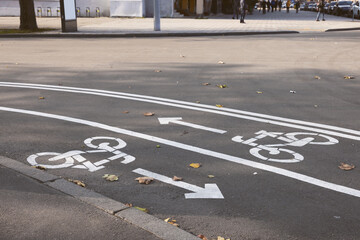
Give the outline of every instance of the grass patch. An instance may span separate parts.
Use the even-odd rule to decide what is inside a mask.
[[[34,31],[30,30],[11,29],[0,29],[0,34],[11,34],[28,33],[39,33],[44,32],[57,30],[58,29],[44,28],[39,28],[39,29]]]

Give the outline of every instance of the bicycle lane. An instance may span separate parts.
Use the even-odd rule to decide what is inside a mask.
[[[217,167],[221,166],[229,172],[235,175],[241,172],[244,176],[229,176],[225,183],[220,183],[220,185],[225,185],[230,182],[234,180],[237,182],[241,179],[241,182],[249,183],[249,178],[254,178],[254,170],[252,169],[246,168],[246,170],[236,169],[240,171],[234,172],[228,170],[232,170],[232,164],[219,164],[215,159],[223,159],[229,161],[247,165],[247,166],[256,167],[268,171],[270,171],[287,176],[290,171],[282,170],[282,169],[252,161],[248,161],[247,159],[243,159],[238,157],[232,156],[216,151],[209,151],[209,150],[188,145],[179,143],[165,139],[158,138],[144,134],[134,132],[124,129],[115,128],[111,126],[107,126],[100,123],[96,123],[85,120],[75,119],[64,116],[49,115],[38,112],[28,112],[20,110],[12,109],[2,108],[3,111],[8,111],[17,112],[23,114],[28,114],[43,117],[49,118],[60,119],[64,121],[68,121],[79,124],[84,124],[89,126],[127,135],[134,137],[139,137],[148,140],[153,141],[161,144],[161,149],[152,149],[154,155],[154,151],[160,150],[162,154],[166,155],[165,158],[174,158],[174,156],[184,156],[190,159],[194,159],[194,155],[183,153],[185,151],[172,150],[170,154],[164,154],[163,145],[167,145],[172,147],[179,148],[184,150],[202,154],[210,157],[210,159],[202,157],[196,155],[195,159],[201,159],[204,161],[211,162],[211,164]],[[224,201],[233,200],[228,202],[230,205],[233,204],[234,199],[240,199],[244,196],[236,194],[237,189],[238,191],[237,184],[231,184],[231,188],[236,189],[235,193],[227,190],[223,190]],[[199,207],[203,203],[204,200],[197,200],[203,202],[199,204],[199,202],[195,205],[200,208],[196,211],[199,211],[205,214],[205,209],[215,209],[214,205],[218,205],[213,202],[207,202],[206,207]],[[157,194],[156,191],[151,191],[156,187],[152,187],[147,189],[141,196],[147,198],[145,201],[141,201],[141,203],[146,204],[147,199],[148,201],[148,195],[153,197]],[[196,182],[201,182],[206,183],[203,178],[201,181],[199,175],[193,172],[185,178],[191,182],[194,177]],[[184,204],[183,190],[175,190],[177,202]],[[128,140],[129,138],[125,141],[128,142],[128,145],[147,145],[144,149],[149,148],[147,142],[144,144],[137,140]],[[306,179],[303,175],[297,175],[297,180],[304,180],[310,182],[316,183],[317,180],[313,178]],[[159,172],[164,174],[164,171],[161,171],[165,168],[160,165],[153,162],[154,168],[150,170],[160,170]],[[137,152],[137,154],[132,154],[130,150],[129,154],[136,155],[136,158],[140,158],[138,156],[143,156],[144,159],[149,152],[150,151],[143,151],[146,152],[145,156]],[[181,214],[184,215],[185,213],[189,214],[197,208],[191,207]],[[262,177],[274,179],[279,179],[279,178],[265,173]],[[141,165],[137,165],[133,167],[129,167],[124,165],[123,168],[127,168],[129,171],[134,170],[134,167],[142,167]],[[167,209],[162,208],[163,211],[156,210],[163,214],[171,212],[173,213],[177,211],[172,212]],[[286,186],[281,184],[276,187],[269,188],[275,191],[278,188],[283,188]],[[101,131],[94,135],[103,136],[105,132]],[[166,187],[166,191],[169,191],[170,188],[170,192],[174,191],[173,187]],[[84,170],[80,175],[85,175],[90,174]],[[296,184],[294,185],[299,186],[298,184],[291,180],[287,183]],[[156,201],[161,200],[165,200],[158,197]],[[155,144],[151,144],[151,148],[154,148]],[[223,181],[217,178],[216,177],[216,181]],[[63,174],[65,171],[58,171]],[[216,208],[217,213],[221,212]],[[233,146],[237,146],[234,141]],[[202,174],[202,178],[207,177]],[[143,186],[140,191],[144,191]],[[113,135],[114,137],[118,137],[118,135]],[[293,188],[290,192],[295,191]],[[308,187],[304,187],[305,189],[309,189]],[[330,194],[332,196],[336,196],[331,193]],[[278,128],[273,128],[278,131]],[[230,208],[224,211],[229,211]],[[168,170],[166,168],[165,174]],[[135,176],[133,174],[128,176]],[[187,200],[190,201],[196,201],[194,200]],[[72,151],[73,149],[67,149]],[[195,177],[192,175],[198,175]],[[314,189],[311,186],[310,189]],[[245,193],[242,190],[241,193]],[[180,191],[183,194],[179,194]],[[177,207],[176,210],[180,210]],[[296,195],[295,192],[292,193]],[[220,201],[219,199],[215,201]],[[350,201],[355,201],[354,199]],[[249,211],[244,209],[243,209],[245,211]],[[158,207],[161,209],[161,206]],[[221,173],[217,174],[220,175]],[[198,179],[195,178],[198,177]]]

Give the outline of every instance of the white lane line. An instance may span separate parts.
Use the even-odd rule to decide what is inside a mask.
[[[231,162],[236,163],[255,168],[274,173],[294,179],[331,190],[350,195],[357,197],[360,197],[360,191],[355,189],[332,183],[321,180],[301,174],[280,168],[260,163],[229,155],[193,146],[157,137],[111,126],[91,121],[75,118],[58,115],[39,112],[27,110],[4,107],[0,107],[0,111],[12,112],[25,114],[55,119],[81,124],[117,133],[139,138],[158,143],[201,154],[216,158],[222,159]]]
[[[158,174],[144,169],[139,168],[132,171],[132,172],[145,176],[153,178],[159,181],[185,189],[194,192],[192,193],[186,193],[185,196],[186,199],[224,199],[224,197],[221,192],[217,185],[218,184],[205,184],[205,188],[203,188],[181,181],[175,181],[170,178],[163,175]]]
[[[226,133],[226,131],[218,129],[207,127],[195,124],[182,121],[182,118],[180,117],[173,117],[171,118],[158,118],[160,124],[165,125],[172,123],[180,125],[198,129],[212,132],[222,134]]]
[[[174,104],[170,99],[166,102],[151,100],[154,97],[148,97],[140,95],[119,93],[107,91],[99,90],[95,90],[80,88],[75,88],[54,86],[50,85],[48,86],[44,85],[26,84],[20,84],[12,83],[8,84],[0,82],[0,86],[20,88],[38,89],[54,91],[77,93],[101,96],[117,98],[138,101],[157,104],[192,110],[212,113],[227,116],[243,119],[286,127],[299,129],[316,132],[339,137],[360,141],[360,136],[355,136],[347,134],[340,133],[335,131],[339,131],[348,133],[356,135],[360,135],[360,131],[333,126],[290,119],[286,120],[290,123],[284,122],[276,121],[254,117],[222,111],[223,108],[215,110],[213,110],[213,106],[201,105],[208,108],[201,108],[194,104],[194,108],[192,103],[183,102],[185,104]],[[304,125],[313,126],[315,127],[307,127],[301,125],[293,124],[293,122],[298,122]],[[131,97],[124,96],[126,95],[141,96],[141,98]],[[334,131],[324,130],[316,127],[320,127],[326,129],[334,130]],[[265,115],[269,118],[278,118],[273,116]],[[105,93],[103,92],[109,92],[112,94]],[[285,121],[285,118],[280,118],[281,119]],[[239,110],[231,110],[234,112]],[[252,115],[256,115],[253,112]],[[186,106],[185,103],[188,105],[190,106]]]

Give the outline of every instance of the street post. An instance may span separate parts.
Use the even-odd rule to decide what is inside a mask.
[[[161,31],[160,26],[160,5],[159,1],[161,0],[154,0],[154,31]]]
[[[61,23],[62,25],[62,32],[76,32],[77,30],[77,24],[76,11],[75,0],[60,0]]]

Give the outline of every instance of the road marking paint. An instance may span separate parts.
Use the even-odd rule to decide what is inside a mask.
[[[182,118],[180,117],[175,117],[171,118],[158,118],[159,122],[163,125],[168,125],[166,124],[172,123],[184,126],[186,126],[194,128],[199,129],[216,133],[223,134],[227,132],[227,131],[222,130],[208,127],[203,126],[186,122],[182,121]]]
[[[111,126],[91,121],[81,119],[58,115],[39,112],[28,110],[19,109],[4,107],[0,107],[0,111],[4,111],[25,114],[42,117],[66,121],[89,126],[117,133],[139,138],[150,141],[174,147],[188,151],[213,157],[255,168],[274,173],[284,176],[327,189],[357,197],[360,197],[360,191],[355,189],[332,183],[294,172],[284,169],[252,161],[242,158],[229,155],[193,146],[157,137],[132,131]]]
[[[175,181],[170,178],[144,169],[139,168],[132,171],[133,172],[144,176],[151,177],[159,181],[185,189],[194,192],[192,193],[186,193],[185,196],[186,199],[224,199],[224,197],[221,192],[217,185],[218,184],[205,184],[205,188],[203,188],[181,181]]]
[[[82,88],[68,87],[51,85],[31,84],[20,83],[0,82],[0,86],[7,87],[37,89],[66,92],[87,94],[131,100],[175,107],[192,110],[212,113],[227,116],[244,119],[270,124],[316,132],[350,139],[360,141],[360,131],[323,124],[309,122],[274,116],[239,110],[227,108],[218,108],[213,106],[201,104],[197,104],[183,101],[161,98],[142,95],[117,92],[102,90]],[[340,132],[349,133],[349,134],[338,133]],[[328,129],[333,131],[324,130],[322,129]],[[358,135],[354,136],[348,134]]]

